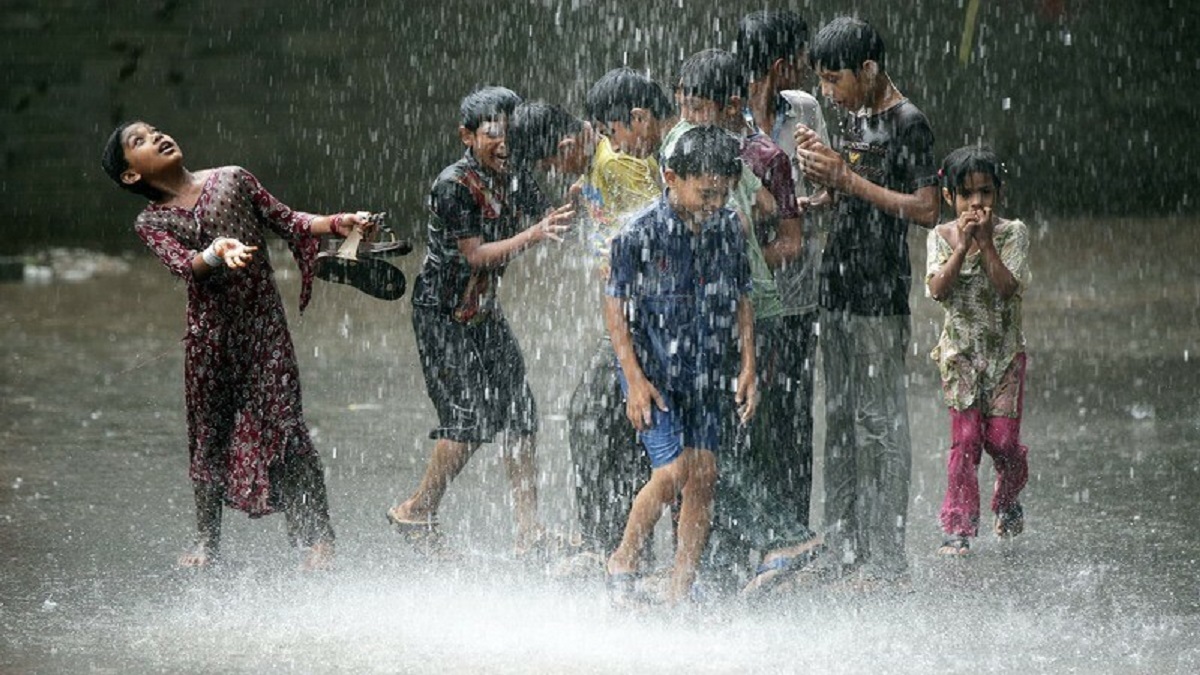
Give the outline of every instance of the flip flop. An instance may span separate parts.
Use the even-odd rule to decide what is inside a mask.
[[[740,592],[743,597],[750,597],[767,592],[777,587],[801,570],[809,567],[825,549],[824,543],[818,543],[812,547],[794,555],[777,557],[756,567],[755,575]]]
[[[433,518],[414,520],[401,519],[394,516],[390,509],[386,514],[387,521],[399,535],[423,553],[432,554],[437,554],[442,552],[443,537],[437,520]]]
[[[386,255],[401,255],[411,250],[411,245],[408,241],[393,239],[386,243],[363,242],[361,233],[357,229],[352,231],[335,251],[328,250],[317,253],[316,276],[324,281],[349,285],[373,297],[384,300],[395,300],[403,297],[406,290],[406,278],[402,271],[375,255],[375,249],[386,251]],[[371,220],[378,223],[385,214],[372,214]]]
[[[636,588],[640,575],[634,572],[621,572],[619,573],[606,573],[605,583],[606,591],[610,604],[614,609],[623,610],[632,610],[648,608],[654,604],[649,596]]]
[[[316,268],[316,276],[324,281],[349,285],[375,298],[388,301],[400,299],[406,292],[406,278],[401,270],[381,259],[375,258],[344,258],[336,255],[323,257],[319,255]]]
[[[947,536],[937,551],[937,555],[943,557],[962,557],[970,554],[970,541],[968,537],[962,536]]]

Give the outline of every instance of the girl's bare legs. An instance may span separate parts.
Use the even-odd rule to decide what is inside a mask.
[[[459,442],[446,439],[438,439],[432,453],[425,473],[415,492],[405,501],[389,510],[389,516],[399,522],[436,521],[437,510],[449,484],[462,470],[478,445]]]
[[[535,546],[544,533],[537,516],[538,492],[537,488],[536,435],[522,435],[517,441],[515,450],[506,438],[502,451],[505,468],[510,482],[517,525],[516,550],[519,554],[527,553]]]
[[[667,600],[673,604],[687,597],[695,580],[697,568],[708,538],[711,527],[712,508],[717,477],[716,457],[708,450],[687,448],[681,458],[686,460],[685,473],[677,532],[677,549]]]
[[[177,563],[179,567],[194,568],[207,567],[216,562],[219,555],[223,498],[223,486],[198,482],[193,485],[197,523],[197,533],[195,546],[181,555]]]

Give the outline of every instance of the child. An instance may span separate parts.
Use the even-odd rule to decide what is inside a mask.
[[[222,503],[256,517],[283,510],[290,540],[307,548],[303,569],[329,568],[334,557],[334,532],[330,526],[322,467],[303,417],[297,362],[264,240],[269,229],[286,239],[302,273],[301,311],[309,301],[320,234],[346,235],[355,227],[367,227],[366,212],[321,217],[291,210],[268,193],[247,170],[234,166],[191,172],[183,165],[184,153],[169,135],[142,121],[119,125],[109,138],[102,160],[104,170],[121,187],[152,201],[137,218],[135,231],[169,270],[187,282],[188,300],[185,346],[185,388],[191,476],[194,483],[198,532],[196,546],[178,559],[182,567],[207,567],[219,559]]]
[[[673,605],[688,595],[708,536],[717,471],[715,456],[722,410],[729,410],[724,394],[731,389],[724,367],[740,339],[741,370],[736,379],[735,398],[743,423],[752,418],[756,404],[753,309],[748,296],[750,279],[743,232],[736,215],[724,207],[731,185],[741,173],[736,140],[720,129],[705,126],[683,134],[667,160],[665,196],[635,218],[612,242],[611,275],[607,282],[604,314],[627,394],[626,415],[639,433],[652,467],[650,478],[635,497],[623,538],[607,565],[609,588],[615,605],[633,602],[639,554],[663,509],[681,495],[676,554],[666,600]]]
[[[666,119],[673,114],[671,103],[662,88],[647,76],[627,67],[606,72],[588,91],[585,101],[587,116],[601,133],[592,163],[579,185],[579,204],[586,212],[583,237],[587,259],[598,281],[596,289],[599,296],[608,277],[610,242],[630,217],[645,208],[662,195],[661,172],[656,157]],[[637,487],[643,483],[649,467],[624,414],[625,407],[615,355],[607,333],[602,330],[591,339],[590,358],[570,400],[569,424],[571,457],[579,482],[576,497],[578,519],[585,544],[606,557],[619,544]]]
[[[747,429],[725,429],[725,448],[719,457],[723,487],[728,488],[718,504],[714,532],[717,539],[715,567],[739,573],[739,559],[754,553],[764,556],[748,585],[756,588],[779,577],[782,570],[805,563],[821,544],[777,487],[778,480],[764,480],[764,466],[771,464],[779,442],[775,436],[777,417],[790,414],[784,409],[785,388],[771,381],[783,307],[769,261],[781,262],[799,251],[801,227],[788,157],[764,134],[748,127],[744,113],[746,91],[743,65],[730,53],[710,48],[695,54],[681,65],[680,76],[681,120],[664,141],[664,152],[670,152],[678,135],[700,124],[714,124],[737,140],[744,165],[728,206],[742,216],[752,278],[757,374],[761,396],[759,414]],[[726,418],[727,426],[737,421]]]
[[[928,228],[937,223],[938,196],[932,132],[924,114],[899,92],[886,73],[884,42],[868,22],[842,16],[823,27],[810,46],[810,61],[821,81],[822,94],[847,112],[833,148],[821,142],[814,130],[796,126],[797,157],[805,178],[827,189],[826,197],[812,205],[833,202],[829,236],[823,255],[820,279],[820,325],[826,392],[825,518],[828,572],[839,574],[857,568],[861,584],[902,579],[907,567],[904,546],[911,464],[904,360],[910,333],[909,291],[911,280],[906,234],[909,221]]]
[[[783,389],[780,414],[772,415],[760,409],[760,417],[770,417],[777,440],[768,453],[775,468],[769,472],[773,490],[791,507],[800,523],[808,526],[812,479],[812,405],[814,394],[815,350],[817,338],[817,274],[822,245],[813,213],[806,213],[795,251],[777,246],[775,259],[769,259],[783,307],[774,355],[774,385]],[[754,12],[743,17],[738,26],[737,49],[748,81],[747,122],[777,145],[791,165],[795,159],[794,131],[798,123],[817,130],[823,141],[827,142],[824,119],[814,96],[797,88],[809,74],[807,41],[808,27],[804,19],[791,10]],[[792,174],[795,196],[809,198],[806,184]]]
[[[469,94],[461,103],[458,136],[466,148],[463,158],[443,170],[431,187],[426,258],[414,286],[412,318],[427,391],[437,411],[438,425],[429,435],[436,442],[424,475],[412,496],[387,511],[388,520],[403,534],[437,541],[437,511],[446,489],[478,447],[500,433],[506,438],[502,452],[513,495],[517,519],[517,552],[524,555],[540,544],[544,532],[537,520],[535,437],[538,424],[535,402],[526,378],[522,353],[502,311],[496,290],[508,262],[525,250],[548,239],[560,242],[574,213],[567,205],[551,211],[526,168],[510,167],[506,125],[521,98],[504,87],[486,87]]]
[[[1026,359],[1021,317],[1021,297],[1029,282],[1027,226],[1019,220],[1004,220],[993,212],[1001,198],[1001,162],[990,149],[969,145],[949,153],[942,165],[943,198],[958,216],[929,232],[926,282],[930,296],[946,309],[942,334],[931,355],[940,370],[945,400],[951,415],[951,446],[948,461],[948,485],[940,516],[946,539],[937,553],[950,556],[969,554],[970,538],[977,535],[980,505],[977,471],[983,449],[992,457],[997,475],[991,507],[996,516],[994,530],[1000,538],[1021,534],[1025,521],[1018,496],[1027,481],[1027,448],[1019,443]]]

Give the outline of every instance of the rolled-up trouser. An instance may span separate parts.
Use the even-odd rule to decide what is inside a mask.
[[[992,392],[980,392],[982,401],[964,410],[950,409],[951,423],[951,446],[947,461],[947,490],[939,515],[945,534],[976,537],[980,515],[980,496],[978,468],[983,450],[992,457],[997,476],[990,509],[998,514],[1015,506],[1028,478],[1027,448],[1019,442],[1024,390],[1025,354],[1017,354],[1003,378],[1015,380],[1018,393],[1016,418],[989,415],[987,401]]]
[[[906,397],[906,376],[904,363],[910,332],[910,316],[858,316],[843,312],[821,310],[820,329],[826,391],[825,510],[826,542],[837,563],[863,565],[871,571],[884,576],[901,573],[906,567],[904,548],[911,466],[911,446]]]

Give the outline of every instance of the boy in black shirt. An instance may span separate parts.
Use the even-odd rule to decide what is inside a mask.
[[[518,553],[536,544],[543,531],[537,519],[535,440],[538,413],[526,378],[522,354],[499,305],[495,290],[508,262],[522,251],[548,238],[559,242],[574,212],[567,205],[552,211],[527,170],[510,166],[506,135],[508,119],[521,98],[504,87],[487,87],[469,94],[461,103],[460,139],[467,148],[462,159],[443,170],[431,188],[426,256],[413,291],[413,323],[427,389],[436,408],[440,424],[429,435],[436,443],[421,483],[408,499],[387,511],[388,520],[402,532],[412,534],[437,534],[437,509],[447,487],[481,443],[490,442],[497,433],[511,434],[516,444],[505,443],[503,454],[516,508]]]
[[[937,177],[932,132],[924,114],[899,92],[886,73],[884,41],[867,22],[842,16],[823,27],[811,45],[810,60],[821,82],[822,94],[847,112],[831,148],[823,144],[812,130],[797,126],[797,159],[807,179],[826,188],[832,210],[831,229],[821,266],[820,325],[826,392],[825,524],[831,560],[861,567],[864,579],[894,579],[905,571],[904,541],[911,462],[904,365],[910,330],[908,298],[911,276],[906,234],[909,221],[927,228],[935,226],[938,213]]]

